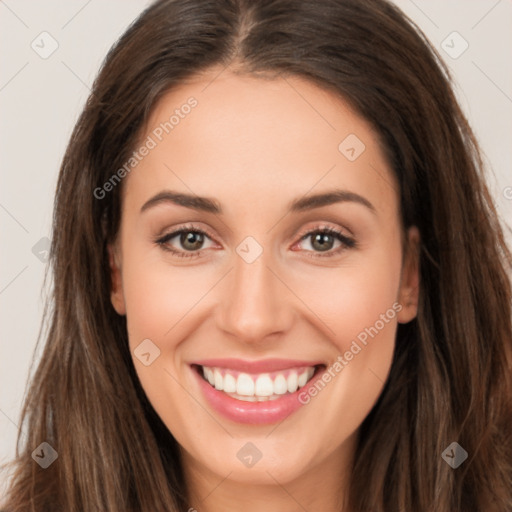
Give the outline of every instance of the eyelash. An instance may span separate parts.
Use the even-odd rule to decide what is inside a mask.
[[[342,245],[334,250],[329,250],[322,254],[320,251],[306,251],[307,257],[318,258],[323,258],[335,256],[345,250],[357,247],[356,241],[352,238],[348,237],[341,232],[334,228],[326,226],[319,226],[310,230],[299,238],[299,243],[312,236],[320,233],[330,235],[336,238]],[[177,257],[186,258],[194,258],[200,256],[203,250],[193,251],[186,251],[176,250],[167,245],[168,242],[177,236],[182,234],[191,232],[203,235],[213,240],[213,237],[207,232],[191,225],[187,225],[156,239],[155,243],[160,246],[163,250],[170,252]]]

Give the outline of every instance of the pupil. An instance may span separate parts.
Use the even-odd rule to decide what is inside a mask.
[[[333,240],[331,235],[324,233],[319,233],[315,235],[312,244],[314,248],[320,251],[324,251],[329,250],[332,246]]]
[[[186,233],[182,233],[180,237],[180,242],[182,246],[186,249],[191,250],[197,250],[202,246],[203,242],[203,236],[201,233],[193,232],[188,232]]]

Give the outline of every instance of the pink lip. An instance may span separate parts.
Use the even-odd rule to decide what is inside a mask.
[[[261,402],[250,402],[235,399],[211,386],[200,374],[201,369],[194,365],[217,367],[225,367],[250,373],[269,372],[304,366],[313,366],[317,365],[301,361],[279,360],[268,360],[254,363],[231,359],[215,359],[195,363],[191,368],[197,379],[200,388],[205,398],[212,408],[228,419],[237,423],[250,424],[254,425],[271,424],[282,421],[294,412],[304,405],[298,398],[299,393],[305,388],[300,389],[293,393],[284,395],[278,399]],[[309,382],[310,384],[320,376],[322,372],[317,371]]]
[[[208,359],[199,361],[195,361],[191,364],[203,366],[231,369],[248,373],[261,373],[272,372],[289,369],[296,368],[318,366],[316,365],[325,364],[321,361],[307,361],[284,359],[268,359],[256,361],[243,360],[232,358],[221,358],[217,359]]]

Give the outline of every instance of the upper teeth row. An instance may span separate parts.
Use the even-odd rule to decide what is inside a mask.
[[[304,386],[313,375],[315,370],[314,367],[298,370],[289,369],[286,377],[282,372],[272,376],[267,373],[252,376],[247,373],[237,373],[237,375],[230,373],[228,369],[221,372],[219,368],[212,368],[203,366],[203,373],[208,382],[218,390],[228,393],[234,393],[244,396],[254,396],[265,397],[275,395],[282,395],[288,392],[293,393],[299,388]]]

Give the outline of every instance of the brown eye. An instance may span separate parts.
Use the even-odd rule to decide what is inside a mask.
[[[354,248],[356,244],[355,240],[332,228],[324,228],[311,231],[302,237],[300,243],[300,248],[306,252],[310,256],[330,256],[335,255],[346,249]]]
[[[213,248],[215,245],[211,237],[201,230],[189,228],[182,228],[167,234],[162,237],[155,240],[156,243],[163,249],[171,252],[177,256],[189,257],[199,255],[206,249]]]
[[[200,249],[204,243],[204,234],[197,232],[190,231],[186,232],[182,232],[180,235],[180,243],[182,247],[186,250],[191,251],[195,251]]]
[[[334,245],[335,239],[331,234],[325,233],[317,233],[310,235],[311,239],[311,245],[315,250],[320,251],[326,251],[332,249]]]

